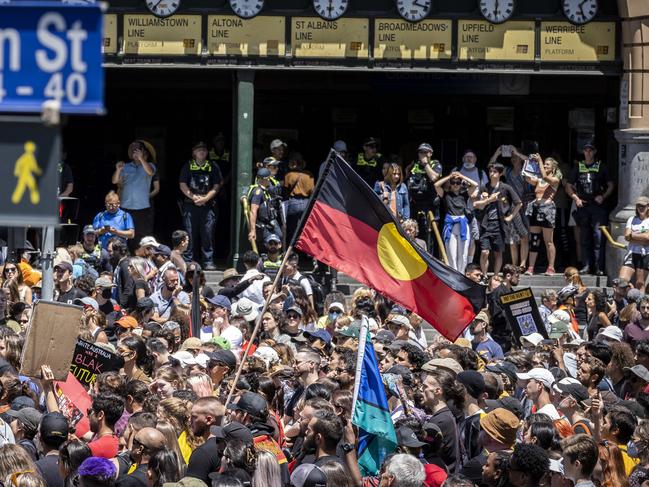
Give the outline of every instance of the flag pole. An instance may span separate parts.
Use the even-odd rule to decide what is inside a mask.
[[[313,207],[325,179],[330,171],[333,158],[337,156],[337,152],[332,148],[329,152],[325,168],[317,183],[308,203],[307,207],[302,215],[296,231],[292,237],[289,245],[286,249],[281,263],[274,280],[272,290],[265,301],[261,311],[257,318],[252,334],[248,340],[248,344],[242,356],[236,373],[224,405],[227,407],[231,400],[238,381],[241,375],[246,359],[259,331],[263,316],[268,309],[274,291],[276,290],[281,278],[288,259]]]
[[[355,379],[353,397],[353,402],[351,410],[352,420],[353,420],[355,408],[358,397],[360,386],[362,371],[366,343],[369,326],[368,318],[364,313],[361,319],[361,323],[356,367],[355,374]]]

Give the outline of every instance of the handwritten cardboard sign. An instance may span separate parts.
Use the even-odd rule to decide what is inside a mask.
[[[75,348],[72,360],[70,366],[70,371],[81,384],[88,385],[94,383],[97,375],[109,371],[118,371],[123,365],[123,359],[118,355],[89,342],[79,339]]]

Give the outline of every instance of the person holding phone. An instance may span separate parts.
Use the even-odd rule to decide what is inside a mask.
[[[135,232],[135,228],[133,219],[131,214],[120,208],[120,198],[114,191],[110,191],[105,198],[105,202],[106,210],[99,213],[94,217],[92,226],[95,230],[102,248],[107,250],[109,241],[114,237],[118,237],[126,243],[128,239],[133,239]]]

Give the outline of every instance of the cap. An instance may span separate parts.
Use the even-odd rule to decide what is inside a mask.
[[[339,302],[333,302],[329,305],[328,309],[329,311],[333,309],[336,309],[343,313],[345,312],[345,309],[343,303]]]
[[[588,389],[579,382],[575,383],[571,381],[567,383],[566,379],[562,379],[562,380],[556,383],[554,387],[556,391],[558,389],[561,393],[571,395],[576,401],[581,402],[586,401],[589,397]]]
[[[621,342],[623,338],[623,334],[622,330],[618,327],[613,325],[611,325],[600,329],[598,336],[605,337],[616,341]]]
[[[377,140],[373,137],[367,137],[363,142],[363,146],[377,146],[379,145]]]
[[[34,400],[27,396],[19,396],[12,400],[10,406],[12,410],[18,411],[24,408],[28,407],[35,408],[35,404]]]
[[[512,396],[505,396],[497,400],[493,400],[489,399],[485,400],[485,411],[489,412],[499,408],[502,408],[507,410],[514,414],[517,418],[522,419],[524,412],[523,407],[521,401],[516,398]]]
[[[388,317],[386,323],[391,323],[399,325],[404,327],[411,328],[410,320],[405,316],[396,314],[397,315],[392,315]]]
[[[569,313],[564,310],[556,310],[548,316],[548,322],[551,326],[548,334],[550,338],[559,338],[569,331],[571,323],[571,319]]]
[[[128,328],[133,329],[138,327],[138,324],[136,319],[132,317],[127,315],[128,316],[124,316],[119,319],[115,321],[115,324],[119,325],[120,327],[130,329]]]
[[[155,305],[154,301],[150,298],[149,297],[139,298],[136,304],[136,309],[141,310],[149,310],[154,309]]]
[[[259,346],[255,351],[252,356],[259,358],[264,361],[267,367],[269,367],[275,364],[281,362],[278,354],[273,348],[266,346]]]
[[[533,379],[536,381],[540,382],[550,390],[555,381],[554,377],[550,371],[546,369],[542,368],[534,368],[525,373],[517,373],[517,378],[524,380],[529,380]]]
[[[494,364],[487,365],[486,368],[487,371],[505,375],[507,376],[511,383],[515,385],[517,381],[517,370],[516,366],[512,363],[507,361],[504,361]]]
[[[422,447],[426,445],[426,443],[420,441],[413,430],[407,426],[401,426],[396,432],[398,445],[401,446],[416,448]]]
[[[247,298],[240,298],[231,308],[232,315],[235,317],[243,317],[247,321],[254,321],[258,317],[259,313],[257,306],[254,302]]]
[[[408,367],[401,365],[394,365],[384,373],[389,374],[397,375],[402,377],[405,385],[410,385],[412,382],[412,373]]]
[[[435,370],[438,368],[442,368],[454,373],[458,374],[463,371],[462,366],[455,359],[449,358],[437,358],[429,361],[422,366],[422,370],[430,372]]]
[[[19,420],[28,429],[33,431],[37,431],[42,417],[42,415],[39,411],[32,407],[25,407],[17,411],[11,409],[7,411],[6,410],[6,414],[11,417]]]
[[[324,329],[316,329],[318,330],[310,331],[306,330],[302,333],[307,337],[309,337],[316,338],[322,340],[326,343],[330,343],[332,339],[332,338],[329,332]]]
[[[203,149],[208,150],[208,146],[205,142],[201,141],[197,143],[192,147],[192,152],[199,149]]]
[[[327,487],[327,477],[322,469],[314,464],[303,464],[294,469],[290,477],[291,485],[295,487]]]
[[[242,276],[238,273],[236,269],[232,268],[227,268],[223,273],[223,275],[221,281],[219,282],[219,286],[223,287],[225,282],[226,281],[233,278],[241,278]]]
[[[275,158],[271,156],[263,159],[262,164],[265,166],[278,166],[280,163],[280,161]]]
[[[283,146],[286,147],[287,145],[286,143],[279,139],[274,139],[270,144],[270,149],[272,150],[279,147]]]
[[[234,369],[236,367],[237,363],[236,357],[232,351],[228,350],[219,350],[206,354],[209,357],[210,361],[214,361],[223,363],[229,367],[230,369]]]
[[[592,140],[587,142],[583,145],[583,149],[589,148],[594,149],[596,149],[596,145],[595,147],[594,140],[593,142]]]
[[[479,372],[472,370],[466,370],[468,371],[463,371],[457,374],[457,380],[464,385],[469,395],[476,399],[478,399],[485,391],[485,383],[484,376]]]
[[[295,312],[296,313],[300,316],[303,316],[303,312],[301,308],[299,306],[295,305],[291,306],[289,306],[285,311],[286,315],[287,314],[291,311]]]
[[[168,257],[170,257],[171,253],[171,249],[168,246],[161,244],[154,250],[154,255],[162,255]]]
[[[359,338],[360,336],[360,326],[357,324],[352,323],[352,324],[341,330],[337,330],[336,333],[343,336],[353,338]]]
[[[649,205],[649,197],[645,196],[640,196],[636,199],[635,204],[635,205],[639,205],[644,206]]]
[[[208,485],[203,481],[199,479],[191,477],[185,477],[176,482],[167,482],[163,484],[163,487],[208,487]]]
[[[341,140],[336,140],[333,145],[333,149],[338,152],[347,152],[347,146],[345,142]]]
[[[534,347],[538,346],[539,343],[544,340],[544,338],[540,333],[536,333],[536,332],[531,334],[522,336],[520,338],[520,342],[524,341],[528,342],[534,346]]]
[[[624,370],[625,374],[630,375],[628,374],[633,374],[641,379],[646,382],[649,382],[649,370],[643,365],[638,364],[632,367],[625,367]]]
[[[180,348],[181,351],[186,351],[197,350],[201,348],[202,344],[201,340],[199,338],[195,337],[188,337],[182,344]]]
[[[518,429],[520,425],[520,420],[514,413],[507,409],[503,408],[496,408],[480,418],[480,425],[485,432],[493,439],[507,446],[512,446],[515,442]]]
[[[421,151],[429,152],[433,152],[433,150],[432,146],[428,143],[421,143],[418,148],[418,152],[423,152]]]
[[[394,333],[388,330],[381,329],[376,333],[375,338],[376,340],[383,341],[391,342],[395,340],[395,336]]]
[[[252,392],[244,392],[236,403],[231,403],[228,405],[228,409],[242,411],[250,415],[255,418],[260,418],[268,408],[268,404],[264,397],[259,394]]]
[[[84,297],[82,298],[78,298],[74,299],[73,304],[83,306],[87,306],[93,308],[95,312],[99,311],[99,306],[97,302],[94,298],[88,297]]]
[[[271,175],[270,170],[264,167],[261,168],[257,170],[257,177],[260,178],[269,178]]]
[[[269,234],[264,240],[265,243],[267,244],[274,241],[275,242],[281,243],[281,240],[279,236],[273,233],[271,234]]]
[[[230,300],[225,296],[218,294],[214,296],[206,299],[211,304],[215,306],[223,308],[229,311],[231,310],[232,306]]]
[[[253,436],[250,430],[242,424],[238,422],[231,422],[224,426],[215,426],[211,427],[210,432],[218,439],[226,440],[226,442],[233,439],[242,441],[249,444],[253,444]]]
[[[628,281],[626,279],[622,278],[616,278],[612,280],[612,282],[613,286],[623,288],[629,287],[630,285]],[[646,198],[648,202],[649,202],[649,198]]]
[[[140,247],[146,247],[150,246],[157,247],[160,245],[155,238],[156,237],[150,236],[146,236],[141,239],[139,243]]]
[[[490,319],[488,313],[485,311],[479,311],[481,312],[477,313],[474,319],[474,321],[481,321],[487,323],[487,324],[490,323]]]
[[[208,343],[211,343],[216,345],[221,348],[219,349],[226,350],[230,350],[231,348],[231,343],[226,338],[219,336],[217,337],[212,337],[209,341]]]
[[[59,412],[52,412],[42,415],[40,422],[40,434],[41,438],[50,439],[60,439],[62,444],[68,438],[69,430],[69,424],[67,419]]]
[[[90,234],[95,234],[95,236],[97,232],[93,226],[94,225],[87,225],[83,227],[83,235]]]
[[[180,362],[181,367],[185,367],[198,364],[198,362],[192,353],[186,350],[181,350],[171,355],[171,357]]]
[[[67,261],[58,261],[54,266],[55,270],[58,267],[68,271],[71,272],[73,271],[73,267],[71,263]]]
[[[97,278],[95,281],[95,287],[102,288],[111,288],[116,286],[109,277],[102,276],[102,277]]]

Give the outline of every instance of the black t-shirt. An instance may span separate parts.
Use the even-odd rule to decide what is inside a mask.
[[[493,186],[489,183],[480,190],[482,193],[486,192],[489,196],[496,192],[499,192],[499,197],[498,201],[488,204],[484,209],[484,214],[483,227],[488,227],[487,222],[499,221],[510,214],[513,207],[521,202],[520,198],[513,188],[506,183],[500,182],[497,186]]]
[[[145,280],[141,279],[133,279],[133,286],[131,294],[129,295],[127,308],[130,310],[134,310],[136,306],[137,302],[136,292],[141,289],[145,291],[145,295],[148,296],[152,293],[151,292],[149,285]]]
[[[117,481],[116,486],[119,487],[148,487],[147,474],[147,464],[141,464],[131,473],[127,475],[122,477]]]
[[[58,465],[58,454],[54,455],[47,455],[36,462],[36,465],[47,486],[48,487],[63,487],[65,481],[60,477]]]
[[[74,182],[73,178],[73,174],[71,169],[68,165],[64,163],[59,163],[58,193],[64,192],[67,187],[67,185]]]
[[[74,300],[82,298],[87,297],[86,293],[77,288],[73,286],[70,290],[58,296],[57,301],[63,303],[72,304]]]
[[[222,184],[223,178],[220,170],[217,164],[213,161],[207,161],[201,166],[194,161],[190,161],[183,166],[180,174],[179,181],[186,184],[192,192],[197,195],[206,195],[216,184]],[[192,201],[186,198],[185,198],[186,201]],[[215,201],[214,198],[209,201]]]
[[[459,473],[467,477],[468,478],[480,487],[486,487],[487,484],[484,484],[482,478],[482,470],[484,465],[486,465],[488,458],[488,454],[484,451],[474,458],[468,461],[462,468]]]
[[[466,211],[468,204],[469,195],[466,191],[462,191],[458,194],[450,192],[444,192],[444,202],[446,210],[446,213],[452,216],[461,216],[466,215]]]
[[[599,160],[588,166],[582,161],[572,168],[569,181],[574,188],[580,199],[590,203],[594,202],[595,197],[603,195],[606,190],[607,183],[610,179],[608,169]]]
[[[500,297],[505,294],[512,292],[512,290],[502,284],[501,284],[488,295],[488,309],[491,316],[491,322],[494,334],[500,336],[509,333],[509,327],[506,321],[506,318],[500,301]]]
[[[216,438],[212,437],[195,449],[190,457],[185,476],[199,479],[210,485],[209,473],[218,471],[220,467],[220,461],[221,455],[219,452]]]
[[[343,459],[336,455],[329,455],[321,457],[319,459],[312,463],[319,467],[328,462],[334,462],[340,464],[347,471],[347,467],[345,462]]]
[[[460,458],[460,449],[457,424],[454,416],[448,407],[444,407],[431,416],[430,421],[437,425],[440,429],[443,436],[442,445],[440,451],[440,455],[448,467],[450,473],[455,473],[456,469],[459,464]]]

